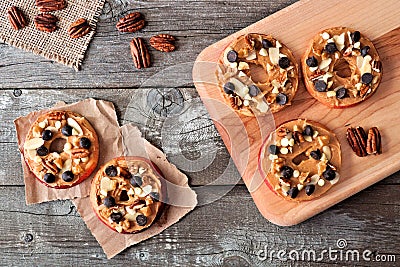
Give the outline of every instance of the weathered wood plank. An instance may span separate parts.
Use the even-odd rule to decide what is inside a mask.
[[[97,88],[125,88],[137,87],[152,75],[165,68],[179,63],[194,62],[198,53],[207,46],[228,35],[294,2],[294,0],[250,1],[190,1],[181,0],[175,1],[143,1],[121,0],[108,0],[98,25],[98,30],[88,52],[83,67],[83,71],[76,73],[71,69],[29,53],[4,44],[0,44],[0,88]],[[129,49],[129,41],[134,36],[141,36],[148,40],[152,35],[165,32],[175,35],[178,39],[178,50],[173,53],[162,53],[151,49],[154,64],[152,68],[140,70],[134,68]],[[141,11],[146,17],[148,24],[143,30],[135,34],[121,34],[114,28],[118,18],[132,11]]]
[[[336,249],[336,243],[339,238],[347,239],[348,249],[369,250],[379,254],[400,254],[398,246],[400,235],[395,226],[400,222],[399,210],[400,200],[391,196],[400,194],[400,188],[392,186],[390,190],[393,194],[388,194],[388,185],[376,185],[297,226],[285,228],[276,226],[266,221],[258,212],[245,186],[239,186],[211,205],[199,207],[189,214],[180,222],[159,235],[128,249],[113,259],[107,261],[99,246],[85,226],[69,201],[60,201],[30,206],[24,204],[23,187],[0,187],[0,201],[3,205],[0,211],[3,221],[1,225],[0,254],[3,265],[44,265],[58,262],[68,266],[80,266],[104,264],[117,265],[124,263],[128,260],[131,265],[144,264],[151,266],[177,265],[192,266],[196,265],[211,266],[221,265],[230,266],[251,266],[274,265],[281,266],[294,265],[294,261],[283,262],[275,258],[262,261],[257,258],[258,250],[292,250],[315,249],[319,254],[324,249]],[[219,186],[209,188],[210,195],[226,188]],[[322,262],[345,265],[346,261],[329,261],[327,257]],[[368,265],[368,261],[346,263],[356,266]],[[308,261],[298,261],[299,266],[308,265]],[[394,266],[392,263],[378,266]]]

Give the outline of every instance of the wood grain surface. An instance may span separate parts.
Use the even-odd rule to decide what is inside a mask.
[[[195,103],[185,123],[186,127],[177,133],[171,129],[171,135],[178,141],[165,146],[162,142],[162,130],[166,117],[145,104],[150,91],[159,90],[166,100],[170,94],[170,88],[142,88],[141,84],[154,74],[167,67],[182,63],[193,61],[204,48],[233,33],[291,4],[294,0],[249,1],[175,1],[169,0],[154,1],[108,0],[98,26],[98,30],[88,52],[81,72],[77,72],[4,44],[0,44],[0,149],[1,164],[0,173],[0,234],[0,266],[321,266],[396,266],[395,262],[368,262],[363,260],[352,262],[325,259],[320,262],[280,260],[276,255],[263,261],[256,256],[260,250],[299,249],[311,248],[319,252],[330,247],[336,248],[337,239],[346,238],[349,249],[370,250],[375,254],[393,254],[400,261],[400,235],[397,229],[400,222],[399,199],[400,172],[395,174],[297,226],[289,227],[280,227],[270,223],[260,214],[232,161],[212,121],[192,84],[176,88],[182,95],[184,104]],[[159,235],[126,250],[111,260],[107,260],[100,247],[80,218],[70,201],[59,201],[29,206],[25,205],[22,171],[12,121],[17,117],[38,109],[50,107],[58,101],[74,102],[88,97],[109,100],[115,104],[122,123],[128,110],[137,110],[138,116],[128,118],[138,124],[147,139],[153,144],[167,152],[168,158],[189,176],[190,183],[205,200],[217,195],[229,192],[216,202],[198,207],[180,222]],[[150,49],[155,62],[152,68],[138,71],[133,66],[129,52],[129,42],[132,36],[143,36],[147,39],[155,33],[172,33],[179,38],[177,51],[166,55]],[[148,24],[143,30],[135,34],[120,34],[115,29],[115,24],[119,17],[132,11],[140,11],[147,17]],[[184,169],[197,169],[197,160],[201,156],[212,163],[204,170],[188,171]],[[219,184],[209,185],[220,175]],[[185,159],[192,160],[189,168]],[[238,185],[229,191],[238,180]]]
[[[364,1],[361,7],[358,1],[350,3],[339,1],[303,1],[290,6],[206,48],[197,58],[200,67],[195,64],[193,74],[198,91],[211,115],[222,125],[217,127],[257,206],[266,219],[279,225],[293,225],[303,221],[384,178],[400,169],[400,162],[392,163],[400,156],[399,149],[400,138],[388,135],[386,125],[400,121],[396,112],[400,107],[400,97],[397,85],[400,80],[400,44],[400,22],[397,18],[400,14],[400,3],[396,1],[388,1],[384,3],[373,1]],[[212,75],[212,78],[207,78],[201,65],[205,62],[217,62],[226,46],[240,35],[253,32],[266,34],[270,33],[289,47],[297,58],[300,58],[313,36],[325,28],[337,26],[338,23],[361,31],[372,39],[380,54],[384,70],[384,76],[377,93],[368,100],[354,107],[345,109],[330,109],[317,101],[306,92],[304,85],[300,83],[298,92],[291,106],[269,117],[250,118],[245,116],[238,116],[233,112],[221,112],[221,107],[215,107],[216,103],[223,102],[223,97],[214,79],[217,65],[206,75]],[[326,194],[314,200],[300,203],[285,201],[269,189],[257,169],[258,158],[262,142],[273,129],[274,123],[278,126],[283,122],[299,118],[305,118],[322,123],[334,132],[340,141],[343,161],[340,181]],[[384,136],[383,140],[384,154],[378,157],[358,158],[347,144],[346,137],[346,128],[360,125],[367,128],[374,126],[380,128]],[[383,16],[387,18],[383,23],[371,25],[370,21],[376,21]],[[287,29],[282,27],[289,19],[294,26]],[[400,124],[396,123],[390,129],[396,132],[400,130]],[[323,22],[319,24],[309,22],[310,19]]]

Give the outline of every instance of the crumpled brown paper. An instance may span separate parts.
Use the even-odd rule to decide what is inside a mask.
[[[91,124],[96,131],[99,139],[100,153],[98,167],[111,159],[120,155],[123,153],[122,144],[117,117],[113,104],[111,102],[91,99],[87,99],[79,102],[67,105],[60,103],[48,110],[36,111],[30,113],[26,116],[17,118],[14,122],[16,128],[19,150],[23,151],[24,142],[31,125],[40,115],[51,110],[67,110],[79,113],[85,117]],[[73,187],[66,189],[56,189],[50,188],[39,182],[30,171],[21,153],[21,160],[23,167],[25,188],[26,202],[28,204],[38,203],[60,199],[71,199],[79,197],[87,197],[90,192],[90,184],[95,172],[83,182]]]
[[[160,233],[170,226],[177,222],[188,213],[196,207],[197,203],[197,195],[188,185],[188,178],[182,173],[172,164],[167,161],[166,155],[143,138],[140,131],[135,125],[125,125],[120,128],[123,139],[123,156],[140,156],[150,159],[160,170],[163,174],[167,184],[168,201],[160,218],[147,229],[142,232],[134,234],[121,234],[114,231],[101,222],[93,211],[89,198],[79,198],[72,200],[81,216],[92,233],[103,249],[108,258],[111,258],[130,246],[138,243]]]

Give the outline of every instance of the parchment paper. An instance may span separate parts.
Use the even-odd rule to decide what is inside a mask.
[[[139,156],[148,158],[158,166],[167,181],[167,187],[169,202],[170,204],[166,205],[160,218],[149,228],[142,232],[134,234],[121,234],[114,231],[109,228],[98,219],[92,208],[89,198],[78,198],[72,200],[81,216],[90,230],[101,246],[108,258],[111,258],[130,246],[138,243],[160,233],[170,226],[177,222],[189,212],[197,205],[197,195],[188,185],[188,180],[186,176],[178,170],[175,166],[168,162],[165,155],[141,136],[141,133],[137,127],[133,125],[125,125],[120,128],[123,139],[124,156]],[[183,202],[183,206],[178,204]]]
[[[121,135],[114,107],[111,102],[91,99],[87,99],[82,101],[68,105],[62,104],[58,104],[54,107],[48,110],[30,112],[27,116],[18,118],[14,122],[17,133],[19,151],[23,151],[24,142],[31,125],[37,118],[40,115],[51,110],[67,110],[79,113],[89,121],[96,131],[99,139],[100,153],[98,167],[115,157],[119,156],[123,153]],[[97,169],[93,172],[91,176],[81,183],[73,187],[66,189],[56,189],[50,188],[39,182],[31,172],[26,164],[21,154],[21,162],[23,167],[25,187],[26,203],[31,204],[38,203],[60,199],[71,199],[79,197],[85,197],[89,196],[90,190],[90,183]]]

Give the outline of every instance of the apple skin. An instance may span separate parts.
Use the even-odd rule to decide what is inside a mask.
[[[59,185],[52,186],[49,184],[45,182],[34,174],[30,169],[27,159],[27,157],[25,157],[25,155],[24,151],[20,152],[22,153],[24,157],[25,163],[28,167],[30,171],[35,177],[39,182],[47,187],[57,189],[65,189],[70,188],[74,186],[79,184],[88,178],[96,168],[99,157],[99,150],[94,151],[97,152],[94,156],[96,157],[96,161],[95,159],[96,164],[92,164],[92,166],[91,167],[87,169],[87,171],[80,176],[78,180],[77,180],[71,184],[67,185],[63,185],[57,186]]]
[[[158,200],[161,204],[160,209],[159,207],[158,213],[153,222],[157,220],[161,215],[164,208],[164,203],[167,199],[167,193],[165,180],[164,176],[158,166],[153,163],[153,162],[146,158],[133,156],[122,156],[120,157],[114,158],[114,160],[140,160],[145,162],[148,163],[157,174],[157,175],[161,177],[160,181],[161,183],[162,197],[163,195],[162,200]],[[119,232],[100,216],[99,215],[96,211],[94,207],[94,205],[92,205],[93,209],[93,211],[96,215],[98,219],[110,229],[117,233],[122,234],[133,234],[141,232],[145,230],[152,225],[151,223],[148,227],[147,227],[137,231],[129,232],[124,231],[120,232]],[[91,190],[95,189],[94,188],[94,183],[93,185],[94,177],[91,183],[92,183]],[[92,196],[90,196],[90,200],[92,201]],[[104,165],[99,168],[102,169]]]

